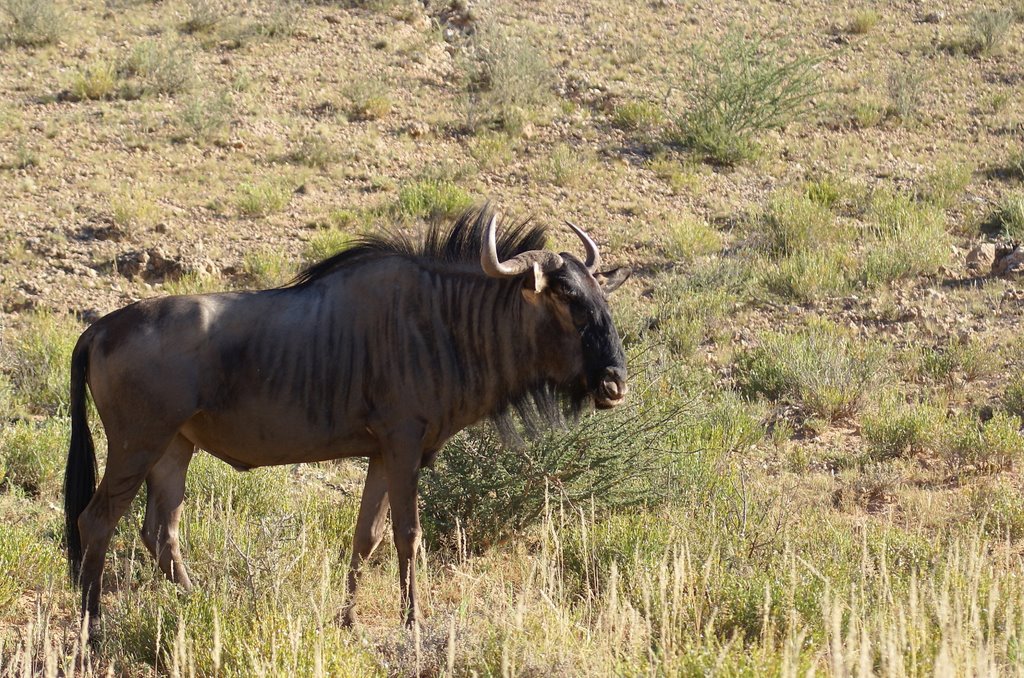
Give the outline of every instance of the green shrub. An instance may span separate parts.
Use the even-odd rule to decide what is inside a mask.
[[[62,417],[51,417],[39,422],[21,421],[0,430],[0,462],[6,473],[6,482],[16,485],[32,496],[56,497],[61,490],[62,474],[66,461],[68,440],[70,433],[69,419]]]
[[[345,89],[344,94],[347,101],[347,115],[350,120],[359,121],[369,121],[381,119],[390,112],[393,104],[389,89],[383,80],[377,79],[359,79],[352,83]]]
[[[258,218],[283,210],[290,201],[292,192],[287,186],[275,181],[266,181],[259,183],[243,183],[237,188],[236,205],[239,212],[244,216]]]
[[[1009,382],[1005,388],[1002,400],[1003,406],[1009,413],[1019,417],[1024,418],[1024,376],[1017,374],[1010,378]]]
[[[1014,191],[1004,196],[993,213],[982,226],[982,230],[988,234],[996,236],[1002,236],[1014,240],[1024,240],[1024,191]]]
[[[270,249],[266,249],[258,251],[248,252],[243,259],[243,269],[248,279],[256,286],[262,288],[268,288],[280,286],[293,277],[295,272],[292,262],[278,251]]]
[[[875,10],[869,9],[862,9],[854,13],[849,22],[847,27],[847,31],[852,34],[861,35],[868,33],[880,21],[880,16]]]
[[[436,219],[455,215],[473,205],[473,198],[449,179],[424,178],[402,185],[399,189],[397,201],[393,209],[396,214],[407,219]]]
[[[195,85],[196,77],[193,56],[183,45],[154,39],[148,39],[136,43],[128,54],[122,59],[118,69],[118,76],[123,80],[121,95],[125,98],[132,99],[148,95],[171,95],[188,91]]]
[[[774,266],[769,266],[763,273],[764,284],[768,291],[784,299],[790,299],[802,302],[811,302],[823,298],[847,293],[853,288],[854,282],[850,275],[854,260],[848,247],[825,244],[816,249],[800,250],[779,260]]]
[[[711,226],[703,219],[691,215],[687,215],[674,220],[667,225],[668,241],[667,253],[670,258],[678,260],[695,258],[712,254],[721,250],[723,242],[721,233]]]
[[[1024,537],[1024,495],[1018,487],[1005,480],[995,480],[976,485],[970,489],[968,499],[972,516],[978,524],[982,525],[985,532],[999,539],[1008,538],[1017,541]]]
[[[180,111],[179,117],[180,139],[191,139],[199,143],[217,142],[223,139],[229,127],[234,108],[234,104],[230,95],[224,91],[217,95],[193,97],[186,101]]]
[[[888,79],[888,88],[889,104],[888,113],[898,118],[903,124],[910,124],[918,119],[923,102],[925,89],[929,76],[920,66],[912,64],[902,64],[890,71]]]
[[[0,570],[3,574],[0,578],[0,619],[17,619],[22,610],[17,609],[23,605],[25,591],[42,590],[50,582],[59,577],[64,564],[64,559],[54,544],[26,527],[15,522],[14,524],[6,524],[0,531]]]
[[[961,195],[971,179],[973,172],[970,166],[959,164],[952,161],[946,161],[939,164],[932,172],[927,175],[919,192],[922,199],[941,209],[949,209]]]
[[[430,543],[454,545],[463,539],[467,549],[478,553],[542,520],[547,503],[564,501],[570,506],[588,506],[601,513],[642,504],[656,504],[660,499],[657,481],[667,462],[665,438],[679,423],[682,412],[659,403],[652,393],[642,393],[634,384],[628,403],[611,412],[586,415],[566,431],[550,431],[519,450],[502,450],[498,435],[489,427],[477,427],[458,434],[441,451],[432,470],[425,471],[421,483],[422,508],[426,538]]]
[[[1022,422],[1017,416],[997,411],[988,421],[981,423],[974,416],[967,414],[956,415],[947,420],[940,438],[939,451],[943,460],[953,472],[960,473],[971,471],[991,472],[1008,470],[1017,466],[1024,453],[1024,438],[1020,433]]]
[[[664,119],[664,113],[658,105],[643,100],[631,100],[615,106],[612,116],[612,122],[616,127],[630,131],[648,129],[652,129],[660,125]]]
[[[784,191],[773,194],[765,211],[757,223],[757,227],[763,233],[768,251],[773,255],[782,256],[819,249],[825,245],[835,242],[841,234],[835,226],[834,217],[827,207],[800,194]]]
[[[27,315],[26,324],[15,332],[9,343],[4,349],[12,369],[11,374],[13,388],[16,395],[34,414],[52,414],[68,411],[71,354],[81,330],[77,323],[67,318],[44,312]]]
[[[549,64],[529,36],[513,34],[495,22],[484,22],[470,38],[462,66],[465,79],[467,125],[472,130],[495,127],[517,136],[537,109],[550,101],[554,78]]]
[[[62,3],[57,0],[0,0],[0,38],[4,42],[23,47],[41,46],[55,43],[61,38],[67,25],[67,14]]]
[[[105,61],[98,61],[75,74],[70,87],[71,94],[77,99],[92,100],[97,100],[109,98],[114,94],[117,84],[117,73],[113,63]]]
[[[868,214],[869,227],[867,232],[868,240],[860,274],[860,278],[868,285],[872,285],[920,275],[932,275],[949,261],[951,253],[951,238],[945,229],[945,216],[942,210],[930,204],[918,202],[902,194],[879,191],[873,198]]]
[[[843,187],[834,179],[827,177],[808,181],[804,185],[804,195],[812,202],[828,209],[833,209],[838,205],[843,197]]]
[[[789,58],[781,45],[765,43],[734,32],[714,47],[706,46],[693,52],[690,84],[688,88],[689,108],[678,121],[678,137],[683,143],[717,163],[729,165],[751,158],[757,151],[756,136],[764,131],[783,127],[804,115],[812,98],[822,90],[815,68],[817,60],[805,57]]]
[[[961,340],[954,337],[945,347],[925,349],[921,355],[920,369],[923,374],[936,381],[946,381],[952,383],[957,376],[966,382],[974,381],[993,370],[991,353],[978,339]]]
[[[353,240],[350,235],[336,229],[324,228],[316,231],[307,242],[303,254],[303,260],[308,263],[315,263],[327,258],[345,249],[351,245]]]
[[[877,345],[857,341],[836,326],[820,322],[790,334],[770,333],[762,337],[761,346],[739,352],[735,358],[734,372],[738,387],[747,396],[763,395],[772,400],[784,399],[799,405],[808,412],[830,421],[851,416],[859,410],[865,396],[881,376],[884,355]]]
[[[1009,9],[987,9],[974,12],[971,16],[968,38],[963,43],[964,51],[970,54],[988,56],[1000,54],[1004,51],[1006,41],[1014,20],[1014,13]]]
[[[870,456],[876,460],[904,457],[910,454],[922,451],[930,445],[936,432],[941,424],[941,412],[933,407],[888,401],[883,403],[877,410],[865,414],[862,419],[861,433],[868,444]]]
[[[181,30],[189,34],[209,32],[230,16],[229,5],[221,0],[185,0],[187,9],[185,21],[181,24]]]
[[[548,159],[548,170],[552,183],[557,186],[564,187],[574,185],[582,178],[588,174],[588,163],[586,158],[583,154],[567,144],[555,144]]]
[[[288,155],[288,159],[292,162],[314,168],[324,170],[336,161],[337,155],[330,141],[324,135],[311,133],[302,135],[295,147]]]

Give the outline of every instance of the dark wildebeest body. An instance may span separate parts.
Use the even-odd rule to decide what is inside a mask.
[[[587,263],[543,250],[544,231],[520,225],[495,245],[496,222],[485,210],[464,215],[446,236],[434,230],[420,249],[398,242],[366,241],[305,271],[289,286],[273,290],[147,299],[110,314],[83,332],[72,357],[72,436],[66,480],[67,541],[72,572],[83,586],[83,612],[98,618],[101,571],[114,527],[145,480],[149,493],[142,538],[167,576],[188,589],[191,584],[180,553],[177,536],[187,468],[197,446],[240,469],[359,456],[370,458],[353,545],[346,617],[350,622],[359,569],[380,541],[390,505],[401,576],[402,601],[409,623],[415,620],[414,562],[419,536],[416,487],[419,472],[451,435],[484,417],[501,417],[511,409],[549,413],[560,394],[577,410],[589,396],[600,407],[613,407],[626,396],[624,356],[602,291],[614,289],[629,272],[597,273],[597,246],[573,226],[589,250]],[[89,386],[108,437],[107,472],[95,489],[95,458],[85,418],[85,384]]]

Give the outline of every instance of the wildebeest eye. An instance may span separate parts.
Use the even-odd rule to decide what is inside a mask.
[[[569,305],[570,313],[574,324],[578,327],[582,327],[588,323],[590,317],[590,313],[585,305],[576,301],[571,301]]]

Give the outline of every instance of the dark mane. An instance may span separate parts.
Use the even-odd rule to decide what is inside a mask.
[[[419,243],[398,232],[383,236],[373,235],[361,237],[352,246],[301,271],[285,287],[291,288],[307,286],[339,270],[370,260],[391,256],[398,256],[448,263],[479,263],[483,233],[493,214],[489,204],[462,212],[452,226],[435,223],[430,226]],[[542,249],[546,246],[546,230],[543,226],[531,225],[530,219],[510,224],[499,216],[497,249],[499,257],[504,260],[526,251]]]

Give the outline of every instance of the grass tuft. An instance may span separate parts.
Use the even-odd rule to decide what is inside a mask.
[[[247,217],[260,218],[282,210],[288,205],[291,199],[292,191],[286,186],[276,181],[265,181],[258,183],[242,183],[237,190],[235,204],[240,214]]]
[[[37,47],[55,43],[61,39],[67,27],[67,14],[62,3],[57,0],[0,0],[0,44],[6,43],[21,47]]]
[[[830,421],[850,417],[858,412],[868,392],[880,379],[885,355],[877,345],[858,341],[836,326],[820,322],[790,334],[770,333],[764,336],[760,346],[740,352],[736,357],[734,372],[738,387],[748,396],[762,395],[772,400],[784,399],[800,406],[808,413]]]

